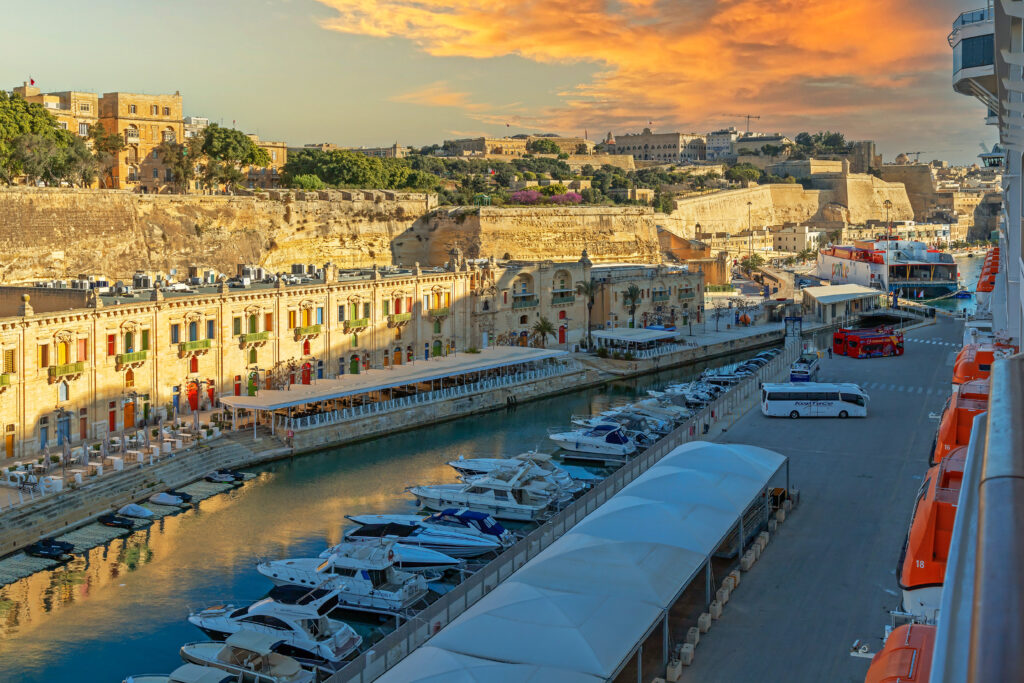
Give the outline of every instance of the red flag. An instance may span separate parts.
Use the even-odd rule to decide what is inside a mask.
[[[35,85],[35,81],[30,75],[30,85],[34,86]]]

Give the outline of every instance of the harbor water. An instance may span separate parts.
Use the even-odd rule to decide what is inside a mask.
[[[591,414],[628,401],[668,382],[690,379],[707,366],[702,364],[520,405],[508,410],[474,416],[255,468],[258,477],[241,488],[201,502],[196,509],[159,520],[151,527],[93,550],[64,567],[36,574],[0,589],[0,680],[23,683],[65,681],[121,681],[128,673],[168,673],[181,663],[177,650],[186,642],[206,640],[202,633],[185,621],[189,611],[227,602],[243,603],[261,598],[272,586],[254,570],[257,560],[316,556],[325,546],[339,542],[348,523],[345,514],[417,512],[412,498],[403,492],[407,485],[455,482],[455,473],[445,462],[462,456],[509,456],[532,448],[550,452],[548,427],[568,427],[571,414]],[[718,368],[754,354],[750,352],[710,363]],[[380,626],[364,624],[357,629],[368,637]]]
[[[959,298],[949,297],[929,303],[937,308],[949,311],[961,312],[962,311],[973,312],[975,305],[974,293],[978,283],[985,256],[984,252],[971,257],[964,255],[956,255],[954,258],[958,266],[960,283],[972,293],[972,298]]]

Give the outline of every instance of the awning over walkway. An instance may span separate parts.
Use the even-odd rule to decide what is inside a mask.
[[[594,338],[601,340],[614,341],[622,343],[644,343],[662,340],[674,340],[677,333],[672,331],[659,330],[644,328],[614,328],[612,329],[595,331],[591,333]]]
[[[818,302],[824,305],[886,295],[881,290],[853,284],[807,287],[802,290],[804,294],[813,298]]]
[[[465,353],[394,366],[390,369],[373,369],[332,379],[320,379],[311,385],[294,384],[287,390],[259,390],[256,396],[221,396],[221,402],[228,407],[268,411],[424,382],[470,373],[487,371],[503,367],[568,355],[563,351],[522,347],[502,346],[486,349],[477,354]]]
[[[570,681],[613,678],[636,647],[690,583],[785,462],[784,455],[753,446],[695,442],[678,447],[433,637],[427,647],[416,650],[378,680],[385,683],[434,680],[425,676],[444,651],[476,661],[489,660],[496,668],[487,672],[499,681],[515,674],[515,667],[535,666],[539,676],[520,680]]]

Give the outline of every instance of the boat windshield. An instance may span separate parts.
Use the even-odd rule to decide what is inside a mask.
[[[326,617],[321,617],[317,619],[307,619],[300,622],[302,627],[314,640],[319,641],[325,640],[331,638],[333,634],[331,630],[329,622]]]
[[[605,439],[606,443],[615,444],[619,444],[619,445],[628,443],[629,439],[621,430],[617,430],[608,434]]]

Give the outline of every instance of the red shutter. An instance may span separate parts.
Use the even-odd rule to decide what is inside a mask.
[[[116,336],[113,334],[107,334],[107,352],[108,356],[114,356],[116,353]]]

